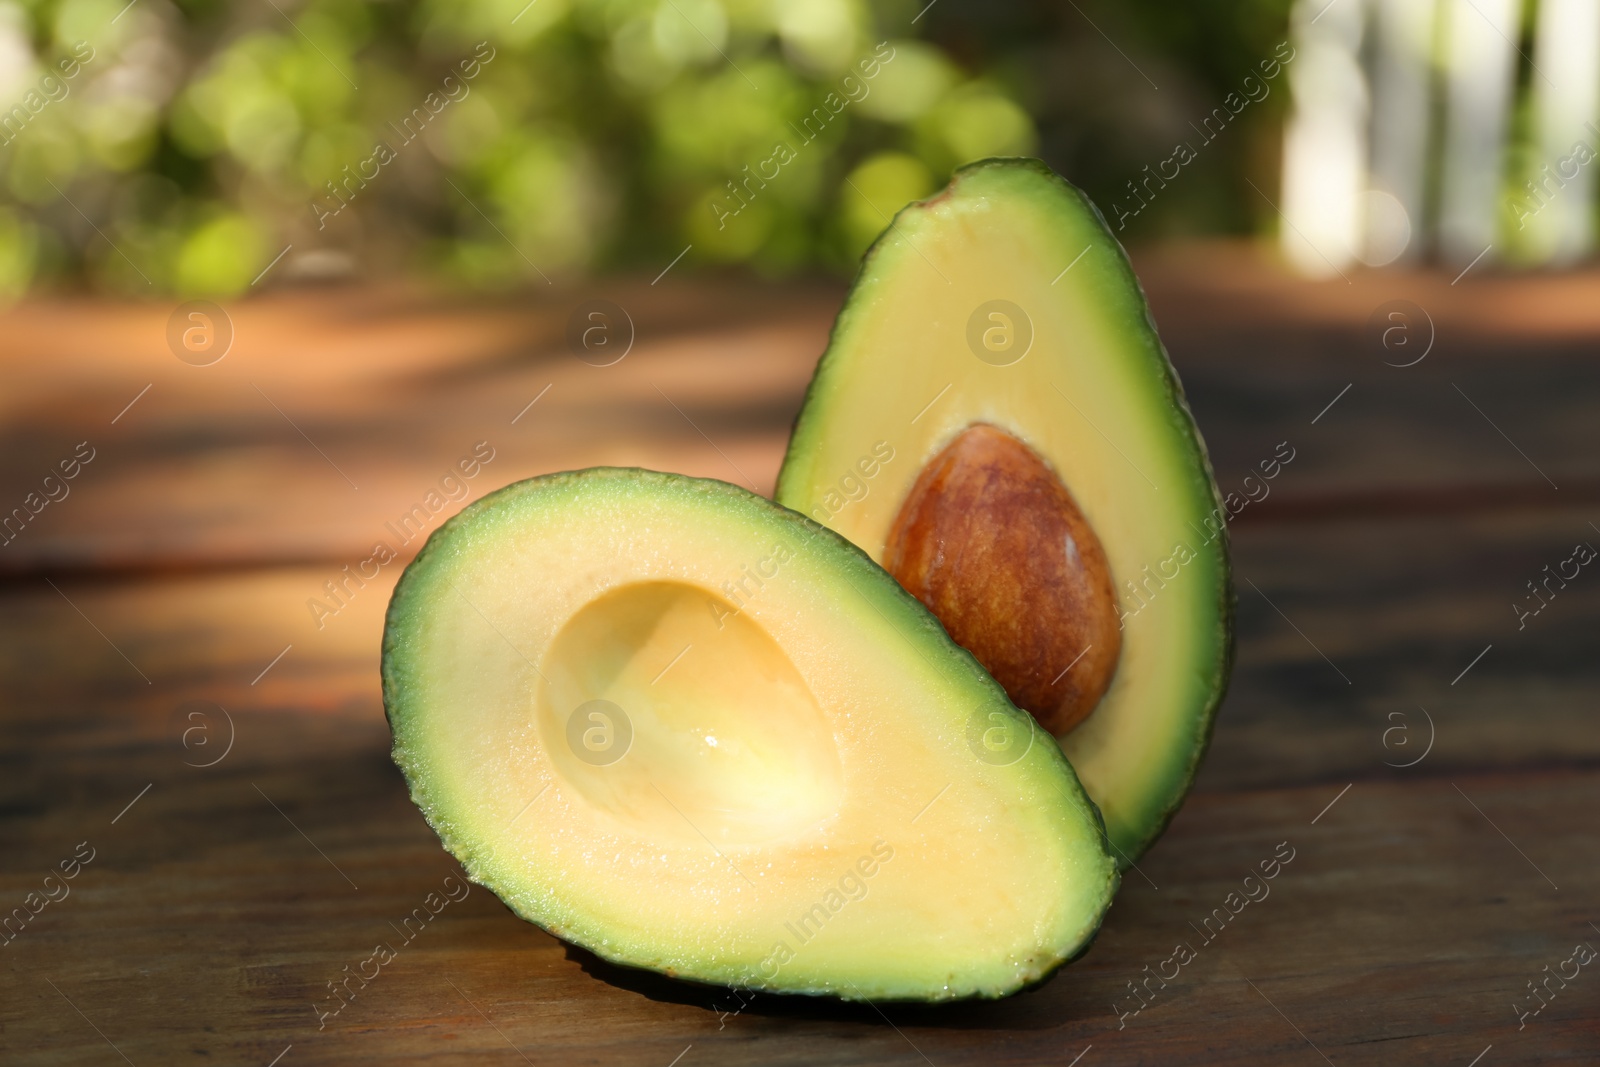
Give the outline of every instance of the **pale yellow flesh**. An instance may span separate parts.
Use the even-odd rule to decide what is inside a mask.
[[[860,559],[858,575],[841,577],[836,554],[820,553],[793,521],[753,529],[748,516],[667,494],[637,492],[621,477],[575,507],[514,501],[452,534],[410,610],[426,610],[426,623],[405,634],[408,671],[396,724],[397,756],[433,825],[470,870],[521,914],[610,958],[713,982],[868,998],[998,995],[1042,974],[1094,932],[1109,887],[1094,818],[1047,737],[1013,767],[991,767],[975,757],[966,735],[977,691],[957,678],[956,650],[920,652],[904,605],[883,601],[886,578]],[[605,767],[578,758],[567,743],[567,714],[594,698],[623,707],[634,730],[629,755]]]
[[[1210,532],[1192,518],[1209,513],[1214,500],[1186,421],[1144,352],[1129,352],[1130,334],[1155,340],[1125,268],[1119,269],[1121,251],[1087,213],[1064,215],[1031,191],[1043,178],[1031,173],[1018,176],[1024,195],[960,195],[906,210],[877,248],[840,322],[780,482],[779,501],[829,525],[882,562],[889,529],[919,472],[958,432],[976,422],[993,423],[1026,443],[1057,469],[1106,551],[1124,618],[1120,661],[1112,685],[1090,718],[1061,741],[1085,788],[1102,810],[1112,842],[1127,852],[1141,849],[1183,793],[1209,717],[1198,710],[1214,689],[1225,631],[1218,607],[1224,596],[1216,546],[1204,547]],[[999,367],[978,359],[967,342],[967,319],[978,305],[997,298],[1019,305],[1033,322],[1033,345],[1017,363]],[[998,194],[1010,193],[1011,175],[976,175]],[[1179,543],[1195,555],[1187,564],[1172,559]],[[893,451],[889,462],[860,462]]]

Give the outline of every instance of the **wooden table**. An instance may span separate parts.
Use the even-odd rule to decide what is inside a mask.
[[[1600,573],[1587,566],[1521,623],[1513,607],[1583,540],[1600,545],[1600,275],[1518,279],[1378,274],[1315,285],[1288,280],[1239,246],[1166,248],[1140,259],[1156,312],[1227,491],[1286,440],[1296,458],[1236,520],[1238,668],[1196,791],[1163,840],[1128,878],[1091,953],[1039,989],[995,1004],[879,1008],[733,995],[615,969],[513,917],[483,889],[448,907],[347,1009],[320,1029],[315,1003],[453,869],[389,763],[377,676],[380,623],[397,564],[318,620],[307,605],[481,440],[495,450],[471,493],[550,469],[632,463],[771,486],[792,416],[841,294],[839,287],[618,283],[481,301],[404,289],[330,289],[273,294],[229,307],[235,337],[225,359],[202,368],[175,359],[165,340],[171,306],[40,300],[9,311],[0,327],[0,509],[14,508],[85,441],[94,458],[0,552],[2,907],[40,906],[0,944],[0,1060],[20,1064],[585,1063],[693,1067],[711,1064],[1432,1064],[1593,1063],[1600,1059],[1600,965],[1583,966],[1535,1016],[1529,984],[1565,968],[1578,942],[1600,946],[1595,822],[1600,805]],[[597,295],[627,308],[637,334],[626,360],[606,368],[575,360],[562,339],[573,306]],[[1195,928],[1283,841],[1295,856],[1270,887],[1208,943]],[[1375,345],[1368,318],[1395,298],[1424,308],[1437,342],[1413,367],[1429,327],[1413,313],[1411,348]],[[1153,999],[1131,992],[1182,940],[1197,954]]]

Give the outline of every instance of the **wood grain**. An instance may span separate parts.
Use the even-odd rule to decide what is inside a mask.
[[[1233,248],[1215,247],[1149,257],[1143,272],[1226,490],[1287,439],[1297,456],[1235,519],[1239,662],[1196,793],[1125,885],[1091,953],[1038,989],[992,1005],[856,1006],[734,994],[616,969],[519,921],[479,887],[446,910],[322,1029],[314,1005],[453,869],[389,761],[377,681],[378,639],[394,566],[319,625],[305,603],[481,439],[497,449],[471,494],[535,472],[598,462],[636,462],[770,485],[788,426],[836,303],[836,289],[615,284],[606,289],[640,324],[635,351],[611,369],[578,363],[561,346],[565,308],[583,294],[477,303],[355,290],[284,295],[234,308],[239,347],[213,369],[182,365],[163,349],[166,308],[49,303],[16,308],[0,327],[0,492],[17,499],[85,438],[100,450],[71,488],[1,551],[0,908],[18,907],[81,841],[97,850],[70,888],[0,946],[0,1060],[21,1064],[381,1063],[742,1064],[1171,1064],[1460,1064],[1593,1063],[1600,1043],[1600,978],[1587,968],[1520,1030],[1512,1004],[1581,940],[1600,945],[1593,811],[1599,807],[1600,577],[1585,570],[1522,627],[1510,606],[1600,520],[1593,429],[1600,411],[1595,275],[1536,282],[1376,275],[1323,287],[1291,282]],[[1394,292],[1430,305],[1440,346],[1409,373],[1383,366],[1359,340],[1367,314]],[[1285,841],[1295,858],[1209,942],[1197,929]],[[1141,1009],[1129,985],[1162,968],[1181,941],[1195,954]]]

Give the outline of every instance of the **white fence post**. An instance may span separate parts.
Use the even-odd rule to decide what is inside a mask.
[[[1375,0],[1373,9],[1371,158],[1370,188],[1365,203],[1362,260],[1372,266],[1413,261],[1426,251],[1426,181],[1430,142],[1431,65],[1439,7],[1437,0]]]
[[[1533,178],[1512,191],[1511,202],[1512,219],[1527,255],[1535,262],[1554,265],[1568,264],[1593,252],[1595,236],[1595,155],[1600,145],[1600,55],[1600,0],[1540,0],[1534,55],[1533,88],[1537,134],[1537,155]]]
[[[1498,235],[1505,168],[1507,124],[1517,49],[1519,0],[1446,0],[1444,61],[1446,73],[1445,134],[1441,179],[1439,251],[1446,260],[1463,265],[1474,261],[1492,247]]]
[[[1289,69],[1293,101],[1284,140],[1280,243],[1289,262],[1307,274],[1324,276],[1339,272],[1353,261],[1361,241],[1361,206],[1366,185],[1367,91],[1359,57],[1364,17],[1362,0],[1296,0],[1291,17],[1291,40],[1297,54]]]

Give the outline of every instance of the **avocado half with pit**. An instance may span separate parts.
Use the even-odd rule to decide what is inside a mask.
[[[903,209],[865,257],[798,416],[776,491],[777,501],[839,531],[892,572],[1045,728],[1055,734],[1106,822],[1119,862],[1129,865],[1156,839],[1182,801],[1202,756],[1232,663],[1232,599],[1225,520],[1205,449],[1124,251],[1087,197],[1035,159],[983,161],[958,170],[945,192]]]
[[[727,483],[628,469],[597,469],[520,481],[472,504],[437,531],[402,576],[389,607],[383,647],[383,694],[398,763],[422,812],[467,873],[524,918],[608,960],[709,984],[857,999],[999,997],[1037,981],[1087,947],[1119,880],[1098,815],[1059,749],[914,598],[853,544],[795,513]]]

